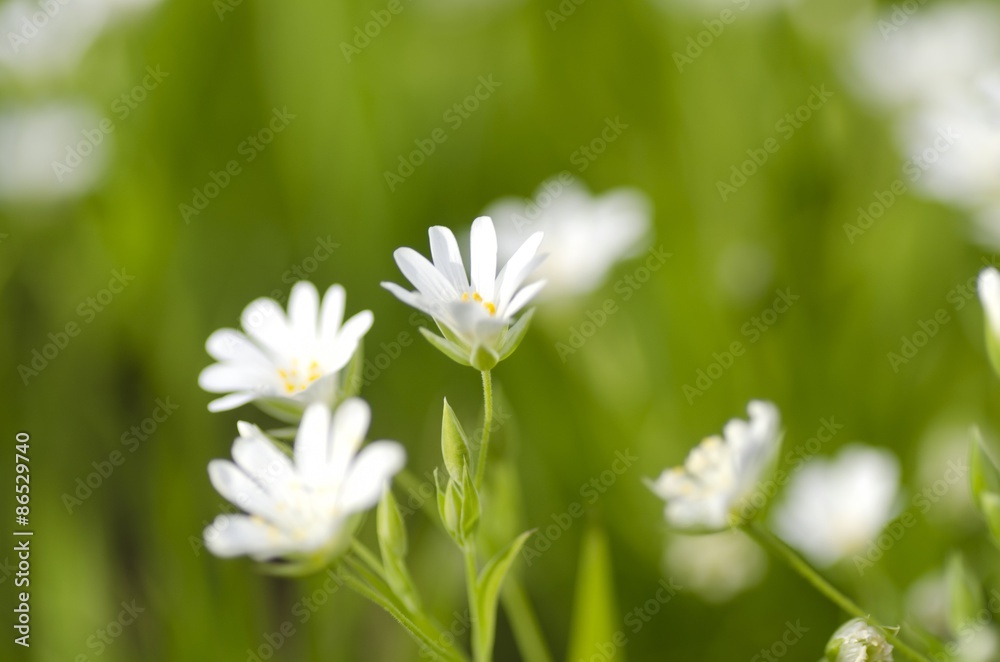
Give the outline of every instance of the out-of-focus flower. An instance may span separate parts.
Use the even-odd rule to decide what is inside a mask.
[[[439,349],[455,361],[486,371],[512,352],[522,335],[526,325],[510,327],[515,317],[545,285],[544,280],[523,284],[545,256],[536,255],[542,239],[542,232],[533,233],[518,249],[497,275],[497,239],[492,220],[488,217],[478,217],[473,223],[470,242],[470,271],[467,275],[456,238],[449,228],[434,226],[429,229],[432,263],[411,248],[399,248],[393,253],[399,269],[417,290],[410,292],[394,283],[382,282],[383,286],[403,302],[433,317],[446,337],[440,338],[432,334],[424,334]]]
[[[95,130],[102,118],[87,104],[76,102],[59,102],[36,107],[21,107],[0,113],[0,189],[0,199],[15,201],[37,201],[56,200],[78,196],[92,189],[98,182],[106,167],[109,137],[102,134],[102,140],[96,146],[86,141],[84,131]],[[79,148],[80,142],[86,142],[86,154],[81,154]],[[75,149],[76,157],[69,156]]]
[[[556,302],[591,292],[602,284],[615,264],[641,250],[650,234],[652,210],[648,196],[635,189],[621,187],[593,197],[584,186],[566,173],[550,179],[539,186],[533,199],[503,198],[491,203],[484,213],[496,222],[500,259],[507,259],[515,254],[527,231],[537,230],[545,233],[540,249],[549,256],[537,272],[549,283],[540,296]]]
[[[728,601],[740,593],[754,586],[762,579],[767,567],[767,558],[763,550],[741,532],[734,530],[715,534],[694,536],[678,535],[671,538],[666,550],[666,562],[671,574],[678,578],[678,582],[708,602],[719,603]]]
[[[887,640],[883,632],[859,618],[855,618],[842,625],[831,638],[826,647],[826,661],[831,662],[893,662],[893,647]]]
[[[253,401],[267,411],[286,420],[296,421],[307,404],[320,401],[332,407],[352,385],[344,384],[341,373],[357,350],[360,342],[373,323],[373,314],[367,310],[356,314],[344,323],[345,291],[340,285],[331,285],[321,300],[313,283],[304,281],[294,284],[289,299],[287,316],[276,301],[268,298],[257,299],[244,309],[241,319],[243,332],[232,329],[221,329],[213,333],[206,342],[207,352],[219,362],[203,369],[198,382],[205,391],[229,394],[210,403],[209,411],[229,410]]]
[[[666,501],[665,514],[668,525],[679,530],[707,532],[718,531],[743,523],[758,509],[757,504],[748,502],[758,484],[773,465],[780,443],[779,431],[780,417],[776,406],[769,402],[753,400],[748,405],[749,422],[734,418],[725,425],[722,436],[708,437],[690,452],[683,466],[665,470],[655,482],[648,483],[655,494]]]
[[[949,623],[949,595],[947,578],[943,572],[934,572],[920,578],[907,590],[906,599],[907,608],[920,625],[938,637],[947,640],[954,640],[958,647],[953,657],[964,662],[994,662],[1000,653],[1000,638],[994,625],[988,622],[971,621],[960,633],[953,632]]]
[[[808,461],[795,473],[774,516],[774,530],[790,544],[800,550],[817,565],[829,566],[844,558],[861,551],[879,534],[895,513],[899,489],[899,462],[890,451],[855,444],[843,448],[835,459],[814,458]]]
[[[987,3],[964,3],[922,9],[918,14],[906,14],[897,6],[871,26],[857,42],[854,55],[855,86],[861,94],[895,115],[898,143],[908,158],[902,172],[918,193],[966,209],[972,217],[974,240],[1000,246],[1000,52],[1000,9]]]
[[[242,422],[231,452],[235,461],[213,460],[208,467],[211,482],[221,495],[247,513],[220,515],[204,532],[206,545],[213,554],[223,557],[246,555],[260,561],[282,558],[291,561],[326,560],[349,544],[355,523],[351,517],[378,503],[384,486],[405,464],[405,450],[395,441],[375,441],[359,451],[370,424],[370,409],[364,401],[355,398],[347,400],[332,414],[325,404],[313,404],[305,412],[295,440],[293,457],[289,458],[256,426]]]
[[[986,322],[985,327],[985,335],[988,354],[995,371],[1000,375],[1000,271],[993,267],[988,267],[980,273],[978,280],[978,294],[985,313]]]
[[[0,32],[7,43],[0,50],[0,71],[20,78],[33,79],[72,72],[99,35],[109,26],[137,12],[157,4],[161,0],[53,0],[37,3],[26,0],[13,0],[0,7]]]

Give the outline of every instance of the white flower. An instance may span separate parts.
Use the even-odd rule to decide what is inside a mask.
[[[758,494],[763,500],[763,492],[756,492],[757,484],[771,468],[780,445],[779,432],[780,417],[776,406],[770,402],[755,400],[748,403],[749,422],[734,418],[725,425],[722,436],[708,437],[690,452],[683,466],[664,471],[649,487],[666,502],[665,515],[668,525],[678,530],[718,531],[751,519],[763,504],[756,501]]]
[[[293,458],[289,458],[256,426],[246,423],[239,424],[240,435],[233,444],[232,453],[235,462],[213,459],[208,468],[211,482],[221,495],[247,513],[220,515],[205,531],[206,547],[220,558],[247,555],[257,560],[281,558],[327,558],[347,544],[353,531],[351,516],[373,507],[381,496],[384,485],[405,465],[405,450],[394,441],[375,441],[358,452],[370,424],[370,409],[364,401],[353,398],[346,401],[332,414],[325,404],[313,404],[306,410],[295,439]]]
[[[593,197],[582,184],[567,175],[550,178],[539,187],[533,199],[505,198],[493,202],[484,213],[494,219],[497,229],[500,258],[513,256],[528,230],[541,230],[546,235],[540,249],[548,255],[538,274],[548,282],[542,296],[550,300],[561,301],[591,292],[602,284],[615,264],[642,249],[651,229],[651,204],[647,196],[635,189],[625,188],[616,189]]]
[[[103,118],[91,104],[74,101],[59,101],[36,106],[13,107],[0,112],[0,182],[0,199],[18,201],[52,201],[80,196],[96,187],[104,174],[112,150],[114,135],[105,135],[95,147],[85,140],[85,132],[96,130]],[[85,143],[86,155],[76,160],[69,155],[70,147],[75,151],[81,142]]]
[[[691,536],[679,535],[671,538],[666,551],[666,561],[671,575],[678,577],[678,582],[708,602],[723,603],[755,585],[762,579],[767,566],[767,556],[760,547],[740,531],[732,530],[715,534]]]
[[[1000,337],[1000,271],[993,267],[986,267],[980,274],[978,280],[978,294],[986,315],[988,326],[994,336]]]
[[[433,334],[427,337],[440,349],[457,361],[485,370],[490,368],[512,350],[507,331],[515,316],[543,287],[545,281],[538,281],[523,287],[525,281],[544,257],[536,255],[543,234],[539,232],[530,236],[497,274],[497,240],[492,220],[487,217],[479,217],[473,222],[470,243],[470,271],[467,275],[455,236],[449,229],[439,226],[429,228],[432,263],[411,248],[399,248],[393,254],[402,273],[417,290],[408,291],[396,284],[384,282],[383,286],[405,303],[433,317],[447,338],[434,340]]]
[[[830,662],[893,662],[893,646],[887,642],[884,634],[878,629],[859,618],[855,618],[841,626],[833,635],[826,648],[826,659]]]
[[[276,301],[268,298],[257,299],[244,309],[240,322],[246,334],[232,329],[221,329],[211,335],[206,343],[207,353],[220,362],[203,369],[198,382],[205,391],[230,394],[209,403],[209,411],[224,411],[254,401],[268,412],[286,420],[296,421],[306,405],[313,402],[324,402],[332,406],[344,393],[338,374],[351,359],[373,322],[371,311],[362,311],[344,322],[345,292],[340,285],[332,285],[325,294],[321,305],[316,287],[307,281],[295,283],[290,293],[287,316]]]
[[[896,457],[889,451],[855,444],[844,447],[835,459],[814,458],[803,464],[794,475],[774,516],[774,530],[787,542],[798,549],[817,565],[826,567],[863,550],[882,530],[895,514],[898,503],[900,467]]]

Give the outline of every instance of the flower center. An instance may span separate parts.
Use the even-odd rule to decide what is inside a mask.
[[[282,381],[283,387],[286,393],[292,394],[303,391],[311,384],[322,376],[322,374],[319,363],[314,360],[310,362],[306,370],[301,370],[298,359],[292,359],[290,367],[286,369],[279,368],[277,372]]]
[[[474,301],[481,304],[488,312],[493,317],[496,313],[496,306],[491,302],[484,301],[481,295],[477,292],[471,295],[467,292],[462,294],[461,300],[464,302]]]

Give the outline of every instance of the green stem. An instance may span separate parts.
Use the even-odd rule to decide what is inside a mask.
[[[441,638],[430,635],[422,628],[402,609],[383,593],[377,590],[343,566],[341,574],[345,582],[350,588],[386,611],[416,640],[441,659],[451,662],[464,662],[465,658],[454,651],[444,647],[439,643]],[[351,564],[357,571],[357,565]]]
[[[379,557],[365,545],[355,538],[351,543],[351,550],[358,556],[360,560],[367,564],[371,570],[375,572],[380,579],[385,580],[385,574]]]
[[[467,595],[472,633],[471,638],[472,642],[473,660],[477,662],[490,662],[492,650],[481,650],[481,641],[480,632],[482,624],[478,608],[478,574],[474,544],[470,541],[465,544],[463,549],[465,561]]]
[[[888,629],[874,621],[871,616],[849,598],[832,585],[783,541],[757,522],[749,522],[741,528],[756,541],[779,557],[809,582],[821,593],[847,613],[863,620],[879,628],[894,648],[908,658],[917,662],[930,662],[929,658],[912,649]]]
[[[482,376],[484,399],[484,408],[485,410],[483,428],[482,439],[479,449],[475,479],[475,484],[478,489],[481,485],[485,474],[493,416],[493,401],[491,371],[482,371]]]
[[[525,662],[554,662],[548,650],[532,605],[525,589],[519,578],[512,573],[506,578],[501,594],[501,599],[503,606],[511,625],[518,648]]]

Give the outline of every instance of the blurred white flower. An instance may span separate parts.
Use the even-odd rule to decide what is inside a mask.
[[[4,37],[5,44],[0,45],[0,71],[20,78],[31,79],[61,75],[72,72],[97,38],[107,27],[139,11],[158,4],[160,0],[48,0],[38,3],[27,0],[13,0],[0,7],[0,32]]]
[[[242,332],[232,329],[221,329],[213,333],[206,342],[207,352],[219,362],[204,369],[199,376],[199,384],[205,391],[229,394],[211,402],[208,407],[210,411],[230,410],[252,401],[279,418],[295,421],[307,404],[321,401],[332,407],[343,394],[340,371],[348,364],[373,322],[373,314],[363,310],[344,322],[346,291],[339,285],[333,285],[326,291],[321,304],[317,290],[312,283],[303,281],[294,284],[289,297],[287,317],[278,302],[268,298],[257,299],[245,308],[241,318]]]
[[[879,105],[895,108],[917,105],[923,106],[949,102],[957,96],[964,96],[978,77],[995,69],[1000,63],[1000,10],[993,4],[973,2],[921,7],[918,13],[907,15],[905,21],[895,18],[889,10],[867,27],[858,39],[853,53],[859,91]]]
[[[1000,271],[993,267],[986,267],[980,274],[978,280],[978,295],[984,310],[989,327],[995,336],[1000,337]]]
[[[0,112],[0,192],[0,200],[31,201],[57,199],[78,196],[92,189],[99,181],[106,167],[110,138],[102,133],[97,145],[85,139],[84,131],[99,131],[98,126],[102,119],[89,104],[77,102],[55,102],[42,106],[18,108]],[[77,148],[85,142],[84,154]],[[76,152],[76,157],[70,158],[70,152]]]
[[[540,250],[548,256],[537,273],[549,283],[540,296],[556,302],[593,291],[603,283],[616,263],[642,250],[650,235],[652,210],[648,196],[635,189],[621,187],[593,197],[577,180],[565,173],[542,183],[531,200],[510,197],[500,199],[490,204],[484,213],[496,222],[499,255],[502,260],[513,256],[528,231],[541,230],[545,235]]]
[[[767,556],[761,548],[740,531],[733,530],[715,534],[693,536],[679,535],[672,537],[667,547],[666,562],[672,576],[677,577],[679,583],[708,602],[721,603],[754,586],[762,579],[767,567]]]
[[[774,530],[787,542],[798,549],[817,565],[826,567],[865,548],[894,516],[898,501],[900,467],[896,458],[890,451],[853,444],[843,448],[835,459],[815,458],[805,463],[794,475],[786,490],[783,500],[774,513]]]
[[[457,358],[480,369],[488,369],[503,357],[505,333],[514,318],[545,285],[544,279],[525,286],[524,282],[545,257],[536,255],[543,235],[538,231],[525,240],[497,275],[497,239],[492,220],[488,217],[478,217],[473,223],[470,242],[470,271],[467,275],[456,238],[449,228],[434,226],[429,229],[432,263],[411,248],[399,248],[393,253],[399,269],[417,290],[411,292],[394,283],[382,282],[383,286],[403,302],[433,317],[447,338]]]
[[[826,648],[826,659],[830,662],[893,662],[893,646],[887,641],[883,632],[859,618],[855,618],[842,625],[831,638]]]
[[[370,409],[364,401],[354,398],[346,401],[332,414],[325,404],[313,404],[305,412],[295,440],[293,457],[289,458],[256,426],[241,422],[232,450],[234,462],[213,459],[208,468],[211,482],[221,495],[247,513],[220,515],[204,532],[206,545],[213,554],[222,557],[247,555],[257,560],[312,557],[328,558],[349,543],[352,532],[351,516],[370,508],[378,502],[384,486],[405,464],[405,450],[395,441],[375,441],[359,451],[370,424]]]
[[[755,511],[758,506],[746,502],[766,473],[771,468],[780,445],[779,431],[780,417],[777,408],[770,402],[755,400],[748,403],[749,422],[734,418],[724,426],[723,437],[715,436],[706,439],[689,453],[683,466],[665,470],[655,482],[650,481],[649,486],[655,494],[666,501],[665,514],[668,525],[679,530],[702,531],[719,531],[748,520],[747,511]]]

